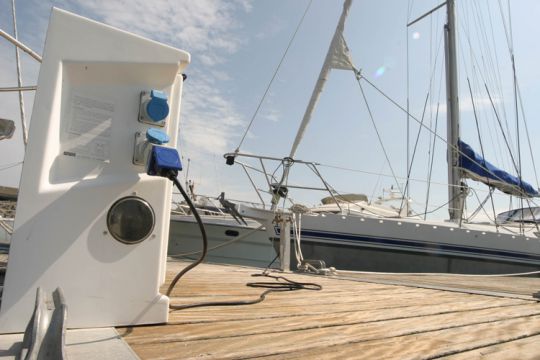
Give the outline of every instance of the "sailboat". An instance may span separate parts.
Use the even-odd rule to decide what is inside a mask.
[[[499,215],[495,224],[476,223],[462,219],[467,188],[463,181],[470,179],[486,184],[492,192],[496,189],[521,199],[528,199],[539,196],[538,191],[519,177],[499,169],[486,159],[459,137],[459,112],[457,79],[455,1],[448,0],[421,18],[446,5],[447,15],[444,36],[445,40],[447,105],[447,138],[442,140],[447,144],[449,220],[427,220],[411,213],[406,195],[401,191],[402,206],[396,207],[388,206],[385,201],[369,202],[366,196],[355,194],[338,194],[318,171],[317,163],[296,159],[295,155],[331,69],[350,70],[359,81],[364,76],[354,65],[343,32],[352,0],[346,0],[326,57],[289,155],[284,158],[261,156],[235,151],[224,155],[228,165],[238,163],[242,166],[241,158],[255,159],[261,162],[276,161],[281,164],[282,175],[279,180],[265,170],[265,177],[272,197],[270,209],[265,211],[240,207],[240,213],[260,220],[266,217],[268,224],[277,216],[294,213],[294,237],[302,246],[297,248],[305,258],[322,260],[328,265],[339,269],[398,272],[489,274],[536,272],[540,269],[540,237],[538,208],[525,207]],[[285,205],[279,206],[289,198],[289,190],[309,188],[288,184],[289,173],[293,164],[306,166],[320,179],[322,186],[312,190],[328,190],[330,196],[325,198],[322,205],[310,208],[292,206],[289,211]],[[271,231],[280,232],[279,226],[266,226]]]

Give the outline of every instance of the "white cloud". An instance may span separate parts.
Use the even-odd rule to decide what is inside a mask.
[[[243,130],[245,121],[239,113],[233,99],[225,93],[227,87],[221,84],[231,80],[231,76],[224,70],[222,64],[246,42],[246,37],[241,33],[242,25],[238,16],[252,10],[252,0],[186,0],[182,1],[172,0],[153,1],[133,0],[97,0],[93,1],[71,0],[60,0],[53,3],[56,6],[134,33],[189,51],[192,55],[192,63],[188,69],[188,78],[183,99],[181,132],[182,146],[188,157],[200,159],[200,163],[195,166],[204,171],[209,167],[215,168],[211,158],[230,150],[232,139],[237,140],[239,133]],[[41,50],[50,9],[51,2],[32,1],[23,5],[36,9],[29,15],[35,28],[31,31],[20,26],[19,33],[35,50]],[[0,52],[0,78],[2,86],[13,86],[13,75],[14,69],[10,46],[3,44],[10,49]],[[2,101],[3,109],[0,116],[11,118],[16,118],[18,114],[16,97],[12,95],[1,95],[6,101]],[[31,76],[25,76],[27,84],[35,84],[38,74],[32,70]],[[18,144],[20,148],[21,158],[23,153],[22,144]],[[24,24],[26,19],[20,19],[19,24]],[[2,28],[6,28],[7,24],[0,24]]]
[[[222,82],[232,80],[232,78],[230,75],[223,71],[217,70],[212,70],[211,72],[212,78],[213,78],[217,81]]]
[[[262,114],[262,117],[266,120],[276,123],[280,121],[281,117],[281,116],[280,112],[275,109],[272,109]]]
[[[188,79],[184,88],[180,134],[181,149],[185,164],[188,157],[192,160],[190,175],[198,184],[200,190],[210,194],[216,193],[220,187],[219,171],[216,166],[224,152],[230,150],[231,139],[235,140],[244,127],[244,121],[236,108],[234,100],[226,94],[227,87],[222,84],[232,79],[223,67],[229,57],[240,49],[245,42],[245,36],[241,34],[242,25],[238,16],[252,10],[252,0],[179,0],[146,1],[140,0],[97,0],[93,1],[73,0],[65,0],[54,3],[59,7],[116,27],[190,52],[192,56],[192,64],[187,68]]]
[[[186,83],[183,101],[181,131],[182,139],[185,144],[185,148],[191,153],[197,152],[208,153],[218,153],[222,154],[230,149],[229,146],[230,139],[236,138],[237,134],[243,127],[243,122],[240,115],[235,108],[234,104],[230,101],[214,86],[212,81],[203,77],[198,77],[198,72],[192,75],[192,80]]]
[[[272,19],[264,24],[264,28],[262,30],[255,34],[255,38],[259,40],[270,38],[275,36],[284,30],[285,26],[284,22],[281,17],[274,16]]]
[[[460,98],[459,104],[459,108],[460,112],[472,112],[475,108],[477,112],[482,111],[492,111],[493,107],[491,101],[488,97],[478,97],[474,98],[474,106],[469,96],[464,98]],[[446,114],[447,106],[446,101],[438,104],[436,103],[432,103],[432,112],[435,113],[438,107],[439,115]],[[499,112],[499,107],[502,102],[500,99],[496,98],[492,101]],[[421,110],[417,113],[421,114]]]
[[[117,1],[103,0],[95,1],[77,1],[78,5],[83,9],[109,24],[130,31],[194,51],[224,51],[230,53],[236,52],[241,42],[237,36],[231,36],[232,32],[240,27],[235,15],[237,10],[247,12],[251,10],[251,1],[245,0],[222,1],[218,0],[174,1],[121,0]]]
[[[148,1],[144,0],[122,1],[99,0],[90,2],[76,2],[88,15],[113,26],[164,42],[186,50],[192,53],[192,63],[188,69],[188,79],[185,86],[182,113],[181,136],[184,151],[192,158],[198,155],[228,152],[231,139],[236,139],[244,123],[236,108],[234,101],[220,90],[225,88],[219,84],[232,78],[218,66],[223,64],[229,56],[237,51],[244,41],[239,31],[243,25],[238,21],[238,14],[248,12],[252,9],[251,0],[234,0],[230,1],[214,0],[180,1]]]

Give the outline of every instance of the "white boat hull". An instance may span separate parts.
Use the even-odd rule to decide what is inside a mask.
[[[245,238],[208,252],[206,261],[210,262],[261,267],[266,267],[274,258],[276,254],[265,230],[259,229]],[[202,242],[200,230],[194,218],[188,215],[171,215],[168,252],[169,256],[189,253],[185,257],[193,259],[198,258],[200,254],[195,252],[202,250]],[[248,226],[241,225],[231,218],[222,218],[218,216],[201,216],[208,236],[208,247],[212,248],[230,241],[260,226],[258,222],[246,219]]]
[[[302,215],[301,241],[304,258],[324,260],[327,265],[341,269],[394,272],[431,272],[454,273],[505,273],[540,270],[540,241],[531,228],[523,235],[519,233],[519,228],[513,228],[514,234],[504,229],[494,233],[494,227],[483,225],[464,225],[460,227],[454,223],[438,222],[421,222],[405,219],[386,219],[332,214]]]

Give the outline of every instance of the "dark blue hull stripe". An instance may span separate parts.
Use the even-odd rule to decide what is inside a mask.
[[[10,247],[9,244],[0,244],[0,253],[6,253],[8,252]]]
[[[344,233],[324,232],[304,229],[300,232],[302,236],[331,243],[337,241],[343,241],[355,245],[369,244],[382,246],[389,245],[406,249],[410,251],[428,252],[438,252],[442,255],[453,255],[451,254],[443,254],[443,252],[450,252],[466,254],[470,256],[474,255],[475,257],[488,256],[509,259],[539,262],[540,266],[540,255],[503,250],[497,250],[485,248],[481,248],[446,244],[441,244],[410,240],[405,240],[393,238],[385,238],[371,237]]]

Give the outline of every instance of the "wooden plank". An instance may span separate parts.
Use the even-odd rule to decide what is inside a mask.
[[[447,360],[464,360],[484,358],[488,358],[492,360],[536,360],[540,359],[540,335],[530,336],[516,340],[505,342],[491,346],[484,346],[470,351],[462,352],[458,354],[444,357]]]
[[[136,328],[126,338],[130,343],[138,345],[157,341],[181,341],[224,338],[229,337],[303,330],[346,326],[393,320],[406,319],[419,322],[421,317],[462,312],[467,315],[470,311],[493,309],[501,310],[503,306],[497,305],[487,306],[482,302],[469,302],[445,306],[437,305],[427,306],[423,305],[407,306],[390,310],[386,309],[365,311],[352,311],[336,312],[314,315],[306,315],[290,316],[285,312],[278,318],[268,318],[264,321],[260,318],[250,320],[222,321],[215,321],[211,323],[197,323],[173,325],[169,323],[168,326],[157,326],[152,329],[153,339],[146,336],[150,329]],[[521,305],[505,305],[509,306],[523,306]]]
[[[454,297],[446,299],[442,296],[437,300],[432,298],[424,299],[405,299],[389,301],[389,299],[375,302],[369,301],[363,301],[356,303],[334,304],[322,304],[315,306],[310,303],[308,298],[304,304],[290,305],[287,301],[280,306],[267,307],[262,304],[258,304],[249,309],[238,307],[197,308],[171,312],[169,324],[176,324],[219,321],[234,321],[240,319],[258,319],[299,316],[316,315],[349,312],[374,311],[386,311],[399,310],[406,311],[414,304],[425,307],[436,305],[446,309],[451,309],[463,306],[465,304],[469,306],[475,306],[486,308],[511,305],[516,304],[515,300],[507,299],[495,299],[491,298],[485,299],[463,300],[459,300]]]
[[[246,358],[288,353],[301,349],[320,348],[347,344],[353,342],[394,338],[410,335],[472,325],[479,325],[513,319],[535,324],[534,329],[540,327],[540,308],[535,303],[508,308],[500,308],[495,312],[491,309],[419,317],[416,322],[408,318],[403,319],[366,323],[326,326],[297,331],[276,331],[272,322],[267,324],[269,331],[263,334],[249,335],[243,335],[240,326],[234,328],[236,334],[225,337],[218,337],[194,341],[164,341],[163,336],[158,336],[152,341],[143,344],[131,343],[128,335],[125,339],[142,358],[154,358],[155,354],[159,353],[163,359],[200,357],[204,353],[206,358],[225,359]],[[210,332],[211,326],[204,330]],[[519,319],[524,317],[528,319]]]
[[[277,356],[271,356],[264,358],[268,360],[279,359],[300,359],[321,358],[332,360],[357,358],[374,359],[390,358],[401,359],[429,359],[441,357],[454,360],[483,358],[496,359],[540,359],[540,336],[540,318],[536,317],[530,318],[525,318],[509,319],[494,323],[487,323],[403,336],[348,344],[329,347],[317,347],[304,351],[295,351]],[[504,333],[500,329],[505,329]]]
[[[305,306],[309,304],[309,306],[339,304],[349,304],[353,305],[368,300],[367,295],[355,293],[347,294],[335,294],[330,290],[326,290],[319,292],[300,290],[301,291],[268,294],[264,302],[256,305],[258,308],[262,307],[267,308],[282,307],[285,301],[287,305],[300,305]],[[396,303],[401,304],[410,301],[415,301],[419,299],[426,301],[436,298],[438,299],[434,301],[461,300],[464,298],[452,293],[440,292],[433,294],[427,294],[421,291],[416,291],[402,293],[398,291],[384,293],[376,292],[369,295],[369,303],[377,304],[383,302],[387,305]],[[172,297],[170,302],[178,305],[214,301],[249,300],[257,299],[264,290],[255,288],[252,294],[246,294],[242,291],[235,290],[231,289],[228,294],[224,291],[220,294],[213,292],[206,295],[203,291],[197,296]]]
[[[349,278],[364,281],[374,282],[381,281],[399,282],[418,285],[435,286],[452,286],[458,288],[463,288],[506,293],[527,295],[540,290],[540,277],[503,277],[481,276],[458,276],[445,274],[434,276],[400,274],[396,275],[388,274],[362,273],[356,272],[342,272],[336,277],[309,277],[315,281],[326,281],[327,286],[340,287],[339,283],[334,279]],[[205,265],[213,268],[201,270],[202,273],[207,274],[213,273],[218,274],[223,271],[227,271],[230,274],[248,274],[262,271],[260,269],[244,267],[240,267],[221,265]],[[177,272],[188,263],[180,262],[173,262],[169,264],[169,273]],[[199,269],[195,269],[189,276],[195,273]],[[304,275],[304,281],[308,281]],[[232,278],[231,283],[236,282]]]
[[[407,274],[396,275],[353,273],[343,273],[342,276],[346,278],[379,282],[384,281],[414,284],[421,286],[441,286],[458,288],[514,294],[525,295],[529,296],[536,291],[540,291],[540,277],[519,277],[515,276],[511,277],[475,276],[435,275],[437,276],[419,275],[405,275]]]
[[[171,312],[169,325],[118,329],[120,333],[142,359],[241,359],[259,357],[280,359],[285,358],[336,358],[408,358],[448,356],[489,349],[506,354],[506,344],[516,343],[517,350],[532,351],[533,342],[515,342],[540,334],[540,304],[530,300],[469,294],[406,286],[395,286],[381,283],[294,274],[287,274],[286,277],[298,282],[314,282],[323,285],[323,291],[299,291],[270,294],[264,302],[248,306],[195,308]],[[270,280],[251,276],[260,269],[205,264],[197,268],[180,281],[173,294],[172,302],[188,303],[256,298],[263,290],[246,287],[245,282]],[[174,273],[183,267],[185,263],[173,263],[169,268],[167,279],[171,281]],[[437,279],[442,284],[451,285],[452,277]],[[484,286],[476,279],[465,283],[474,286]]]

